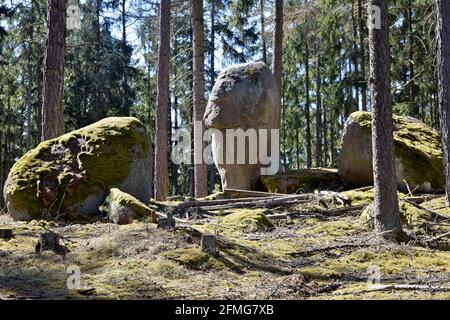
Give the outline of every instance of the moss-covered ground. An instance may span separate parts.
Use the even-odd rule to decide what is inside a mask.
[[[6,215],[0,215],[0,228],[13,228],[14,238],[7,241],[0,239],[0,299],[212,299],[450,299],[450,252],[448,246],[425,246],[414,239],[406,244],[387,243],[376,238],[359,210],[329,217],[318,209],[344,206],[331,197],[325,201],[272,209],[232,209],[230,214],[199,222],[190,226],[200,232],[217,233],[220,255],[212,256],[200,252],[198,236],[182,227],[173,230],[162,230],[145,220],[120,226],[101,221],[83,224],[40,221],[14,222]],[[419,239],[429,239],[449,232],[450,226],[450,209],[446,209],[443,197],[421,202],[421,206],[439,214],[440,219],[425,210],[401,203],[405,227]],[[47,251],[38,256],[35,251],[39,233],[51,229],[63,236],[62,243],[71,250],[65,257]],[[341,193],[354,205],[369,203],[372,197],[371,190]],[[72,266],[79,266],[81,274],[81,288],[67,289],[68,269]],[[382,289],[368,285],[368,280],[378,273],[381,285],[393,285]],[[289,218],[271,219],[271,214],[298,213]],[[448,243],[449,237],[440,240]]]

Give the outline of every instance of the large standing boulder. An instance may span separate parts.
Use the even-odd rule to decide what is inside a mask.
[[[443,156],[439,133],[418,120],[413,118],[394,115],[394,146],[397,184],[400,190],[408,192],[408,187],[419,192],[428,192],[434,189],[439,189],[444,186],[443,163]],[[371,130],[371,114],[367,112],[356,112],[350,115],[345,125],[342,140],[342,149],[338,161],[339,172],[348,186],[355,187],[373,185]]]
[[[219,130],[222,135],[212,134],[212,149],[214,161],[221,177],[223,188],[250,190],[255,188],[259,180],[261,164],[259,156],[256,162],[252,164],[248,161],[249,147],[247,142],[245,153],[247,161],[243,164],[237,164],[237,154],[236,145],[228,148],[226,144],[226,129],[239,129],[246,131],[250,129],[279,129],[280,109],[280,100],[275,77],[267,65],[261,62],[254,62],[233,66],[221,72],[213,88],[204,116],[204,120],[206,127]],[[235,155],[233,163],[227,163],[226,154],[233,151]],[[267,136],[270,138],[270,131]]]
[[[42,217],[46,214],[53,214],[67,209],[84,214],[94,214],[98,212],[98,207],[105,199],[106,192],[111,188],[117,187],[143,202],[147,202],[150,197],[150,177],[152,162],[150,141],[145,127],[138,119],[130,117],[113,117],[104,119],[91,125],[63,135],[57,138],[43,142],[28,152],[13,165],[4,188],[4,197],[9,214],[16,220],[27,220]]]

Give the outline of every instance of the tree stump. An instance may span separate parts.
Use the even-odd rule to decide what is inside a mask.
[[[13,233],[12,229],[0,229],[0,239],[9,240],[12,238],[13,238]]]
[[[217,245],[216,240],[216,236],[213,234],[203,234],[201,238],[201,251],[205,253],[213,255],[217,255],[218,251],[219,251]]]
[[[53,232],[52,231],[48,232],[40,233],[38,242],[35,248],[36,252],[36,253],[40,254],[44,251],[52,251],[60,255],[65,255],[68,251],[68,249],[64,246],[59,244],[59,242],[60,236]]]
[[[171,229],[175,228],[176,224],[174,219],[170,218],[159,218],[158,223],[158,228],[165,229]]]

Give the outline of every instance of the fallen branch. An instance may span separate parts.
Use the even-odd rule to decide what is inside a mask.
[[[250,197],[265,197],[284,196],[288,196],[287,194],[277,193],[273,193],[257,191],[246,190],[232,189],[224,189],[224,193],[226,194],[233,195],[241,196],[242,195]]]
[[[317,217],[335,217],[344,215],[350,212],[358,211],[359,212],[364,209],[366,205],[362,203],[362,205],[333,209],[326,210],[324,209],[316,209],[308,211],[293,212],[289,212],[280,214],[266,215],[270,219],[274,219],[274,220],[291,218],[300,216]]]
[[[212,206],[205,206],[201,208],[204,210],[209,211],[229,209],[238,208],[271,208],[279,206],[284,206],[289,205],[298,204],[310,201],[314,198],[314,194],[305,194],[301,195],[287,196],[279,198],[272,198],[253,201],[248,201],[228,204]]]
[[[450,291],[450,286],[438,286],[422,285],[400,284],[392,284],[388,285],[374,285],[370,287],[367,289],[361,290],[354,292],[352,292],[352,294],[359,293],[367,293],[376,291],[399,290],[411,290],[436,292],[438,291],[442,292],[446,292]]]

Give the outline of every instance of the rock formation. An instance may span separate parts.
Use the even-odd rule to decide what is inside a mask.
[[[144,202],[150,201],[150,175],[152,163],[150,141],[145,127],[138,119],[130,117],[111,117],[54,139],[43,142],[28,152],[14,164],[9,174],[3,193],[8,212],[15,220],[27,220],[55,214],[65,209],[84,214],[94,214],[98,212],[99,205],[103,203],[107,192],[112,188],[117,187]]]
[[[259,156],[255,163],[249,162],[249,144],[246,144],[245,156],[246,160],[244,164],[237,164],[237,146],[229,147],[226,143],[226,129],[241,129],[245,131],[249,129],[279,129],[280,109],[280,102],[279,95],[276,89],[276,81],[271,70],[263,62],[252,62],[233,66],[221,72],[213,88],[204,116],[206,127],[218,130],[222,134],[212,133],[212,146],[214,161],[220,173],[223,188],[229,188],[250,190],[255,188],[259,180],[260,170],[263,165]],[[229,152],[234,152],[234,161],[226,162],[227,156]],[[268,150],[270,151],[270,139],[268,139]],[[257,147],[257,154],[259,154],[259,147]],[[271,134],[267,133],[269,138]]]

